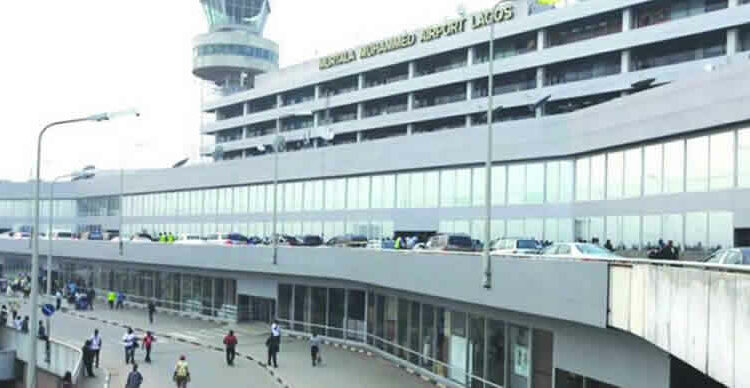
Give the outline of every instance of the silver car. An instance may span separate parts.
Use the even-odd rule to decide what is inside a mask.
[[[744,265],[750,265],[750,248],[744,247],[746,248],[731,248],[718,250],[706,258],[704,262],[708,263],[721,264]]]
[[[556,243],[543,250],[541,254],[544,256],[558,256],[565,257],[588,258],[621,258],[619,256],[606,249],[595,244],[587,243]]]

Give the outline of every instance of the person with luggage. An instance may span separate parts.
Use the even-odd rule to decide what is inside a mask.
[[[179,359],[175,367],[173,376],[173,380],[176,384],[176,388],[186,388],[188,383],[190,380],[190,374],[186,358],[183,354]]]
[[[236,337],[234,334],[233,330],[230,330],[228,334],[224,338],[223,342],[225,346],[226,353],[226,357],[227,365],[232,366],[235,358],[236,352],[236,346],[238,342]]]

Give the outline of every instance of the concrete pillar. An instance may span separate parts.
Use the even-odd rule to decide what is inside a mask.
[[[365,82],[365,78],[364,73],[360,73],[359,75],[358,73],[358,89],[360,90],[364,88]]]
[[[414,61],[410,61],[408,64],[408,78],[411,79],[415,77],[416,67],[416,62]]]
[[[622,31],[628,31],[632,29],[633,25],[632,9],[630,8],[624,8],[622,11]]]
[[[281,107],[283,103],[283,98],[281,94],[278,94],[277,97],[277,108]]]
[[[537,32],[537,50],[541,50],[545,48],[546,42],[546,30],[544,29],[539,29]]]
[[[468,81],[466,84],[466,90],[467,100],[471,100],[472,99],[473,81]]]
[[[470,114],[465,116],[465,125],[467,128],[471,127],[471,116]]]
[[[412,135],[413,129],[413,125],[414,124],[410,123],[408,124],[407,125],[407,135]]]
[[[631,53],[632,52],[628,49],[621,51],[621,72],[624,73],[630,72]]]
[[[727,56],[731,56],[737,53],[739,44],[739,32],[737,28],[732,28],[727,31]]]
[[[313,115],[313,127],[315,128],[319,126],[319,117],[322,112],[314,112]]]
[[[543,104],[535,108],[535,117],[538,118],[542,117],[544,114],[544,110],[545,104]]]
[[[315,85],[314,88],[314,99],[317,100],[320,98],[320,92],[321,88],[320,85]]]
[[[250,110],[249,103],[250,105],[249,101],[244,103],[243,104],[243,116],[245,116],[249,114],[249,108]]]
[[[357,106],[357,120],[361,120],[363,117],[363,112],[364,108],[363,103],[358,103]]]
[[[362,142],[362,132],[360,131],[359,130],[356,134],[356,139],[357,143]]]
[[[538,67],[537,66],[536,81],[536,88],[540,88],[544,87],[545,73],[545,68],[542,66]]]
[[[467,66],[472,66],[474,63],[475,52],[475,48],[472,46],[473,47],[469,47],[467,51]]]
[[[248,128],[247,126],[243,126],[242,131],[242,138],[244,139],[248,137]]]
[[[407,99],[407,111],[409,111],[413,110],[414,97],[414,93],[409,93]]]
[[[740,5],[740,0],[728,0],[728,7],[735,7],[739,5]]]

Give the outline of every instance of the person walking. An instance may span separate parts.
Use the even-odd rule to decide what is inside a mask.
[[[149,319],[149,323],[152,324],[153,324],[153,320],[154,314],[156,311],[155,303],[152,299],[150,302],[149,300],[147,307]]]
[[[61,309],[62,303],[62,294],[60,290],[58,289],[56,292],[55,296],[56,302],[56,311],[58,311]]]
[[[90,338],[91,344],[91,348],[95,362],[95,367],[99,369],[99,364],[100,354],[102,343],[102,339],[99,334],[99,330],[95,329],[93,336]]]
[[[272,334],[266,341],[266,343],[268,354],[268,358],[267,365],[269,368],[272,364],[274,368],[278,368],[277,357],[278,351],[279,353],[279,348],[280,336],[276,336]]]
[[[125,296],[121,291],[118,291],[116,298],[116,309],[122,309],[124,304]]]
[[[136,338],[132,328],[128,328],[126,332],[123,337],[123,342],[125,353],[125,359],[127,365],[131,362],[134,362],[134,354],[137,344]]]
[[[28,333],[29,331],[29,316],[25,316],[21,324],[21,331],[24,333]]]
[[[318,336],[316,332],[314,332],[309,341],[312,361],[312,366],[315,367],[320,361],[320,350],[321,340]]]
[[[38,338],[42,340],[48,340],[47,332],[46,331],[42,320],[39,320],[38,325]]]
[[[188,383],[190,380],[190,374],[186,358],[183,354],[179,359],[175,367],[173,376],[173,380],[176,384],[177,388],[186,388]]]
[[[82,349],[83,357],[84,368],[85,374],[89,377],[95,377],[93,370],[93,353],[91,350],[91,340],[86,340]]]
[[[94,305],[96,297],[96,293],[93,287],[88,289],[87,293],[87,297],[89,305],[89,309],[93,311],[94,309]]]
[[[115,303],[116,295],[114,291],[110,291],[107,295],[107,299],[109,306],[111,310],[114,308]]]
[[[8,318],[8,311],[6,305],[2,305],[0,309],[0,324],[3,327],[7,326]]]
[[[226,355],[226,359],[227,365],[232,366],[235,358],[236,352],[236,347],[238,342],[236,337],[234,334],[233,330],[230,330],[228,334],[224,338],[223,342],[225,346]]]
[[[72,388],[74,387],[72,381],[72,373],[69,371],[67,371],[64,376],[61,382],[61,388]]]
[[[151,356],[150,358],[152,345],[156,340],[155,338],[150,331],[147,331],[145,336],[143,338],[143,343],[144,349],[146,353],[144,361],[148,363],[151,363]]]
[[[139,388],[143,382],[143,377],[138,370],[138,365],[135,363],[133,363],[132,371],[128,375],[125,388]]]
[[[16,316],[14,320],[13,321],[13,327],[17,330],[22,330],[23,328],[23,323],[24,321],[22,317],[16,313]]]

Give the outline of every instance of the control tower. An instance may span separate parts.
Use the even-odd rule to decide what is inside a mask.
[[[209,32],[195,37],[193,43],[193,74],[198,77],[215,85],[220,94],[227,95],[252,88],[255,75],[278,70],[278,45],[262,36],[266,22],[271,10],[269,0],[200,0],[209,25]]]

